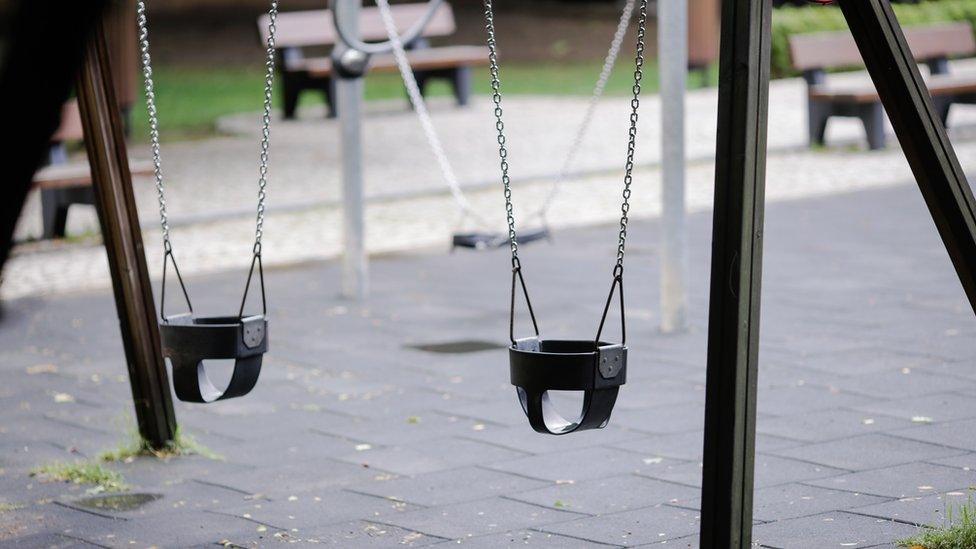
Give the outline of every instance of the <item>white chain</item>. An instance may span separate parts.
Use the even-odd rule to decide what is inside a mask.
[[[463,213],[470,216],[483,226],[491,226],[488,222],[478,214],[464,195],[452,166],[446,155],[429,113],[426,103],[417,83],[415,76],[407,58],[406,53],[387,0],[376,0],[376,4],[379,9],[398,68],[407,90],[409,99],[417,115],[429,146],[433,153],[440,169],[453,197],[459,206]]]
[[[155,186],[157,193],[164,249],[167,253],[171,252],[170,231],[165,197],[159,137],[159,126],[149,42],[149,35],[145,0],[137,0],[137,18],[147,111],[149,121],[151,154],[153,159]],[[267,42],[267,50],[262,127],[261,147],[259,167],[259,187],[254,249],[255,255],[260,253],[263,233],[268,167],[273,84],[274,79],[276,19],[278,11],[278,0],[272,0],[269,12],[269,30]]]
[[[544,219],[556,196],[561,186],[569,176],[570,169],[583,142],[614,67],[631,20],[636,0],[627,0],[620,16],[616,30],[606,56],[597,81],[594,87],[585,112],[578,126],[576,133],[566,154],[560,169],[540,207],[530,216]]]

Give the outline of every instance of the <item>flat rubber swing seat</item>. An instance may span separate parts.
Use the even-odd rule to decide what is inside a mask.
[[[243,318],[235,316],[195,317],[190,313],[166,317],[159,324],[163,355],[171,361],[175,394],[180,400],[188,402],[208,403],[245,395],[253,389],[259,377],[264,354],[268,348],[268,320],[263,314]],[[210,379],[204,360],[234,359],[234,369],[228,386],[222,391],[216,387]]]
[[[591,340],[545,340],[538,337],[518,339],[509,349],[511,382],[517,389],[521,405],[533,429],[540,433],[560,435],[582,430],[602,428],[608,423],[621,385],[626,382],[626,369],[627,349],[625,345]],[[581,412],[574,420],[566,419],[557,412],[548,395],[549,390],[568,391],[582,391],[584,395]]]

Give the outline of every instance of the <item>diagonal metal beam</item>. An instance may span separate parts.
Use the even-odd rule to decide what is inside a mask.
[[[839,3],[915,177],[924,199],[971,304],[976,312],[976,201],[938,114],[933,107],[930,95],[888,0],[841,0]]]
[[[725,0],[722,13],[718,127],[712,253],[700,546],[712,549],[749,548],[751,540],[756,401],[765,174],[767,111],[770,58],[770,0]]]

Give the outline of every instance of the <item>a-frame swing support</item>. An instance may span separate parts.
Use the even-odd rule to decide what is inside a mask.
[[[744,548],[751,546],[752,510],[761,279],[771,7],[771,0],[725,0],[722,19],[715,201],[714,209],[700,547],[713,549]],[[852,33],[962,285],[976,312],[976,202],[888,0],[837,0]]]
[[[139,433],[143,440],[153,448],[162,448],[175,439],[177,426],[168,376],[161,349],[155,307],[131,180],[122,121],[116,101],[103,20],[96,25],[86,45],[85,60],[77,79],[77,94],[101,231],[107,255]]]

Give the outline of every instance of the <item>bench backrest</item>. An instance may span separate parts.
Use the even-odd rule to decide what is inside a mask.
[[[332,12],[327,9],[279,13],[276,24],[276,48],[289,48],[334,45],[339,39],[333,24]],[[379,41],[388,38],[378,7],[365,7],[361,9],[359,25],[360,38],[366,41]],[[447,2],[441,4],[421,35],[425,37],[445,36],[453,34],[456,29],[453,11]],[[405,31],[423,16],[427,9],[427,3],[395,4],[390,8],[398,29]],[[264,13],[258,21],[262,42],[267,42],[268,15]]]
[[[803,71],[840,67],[864,65],[851,33],[846,31],[809,33],[794,35],[789,38],[789,46],[792,64],[795,69]],[[922,61],[957,56],[967,56],[976,52],[976,43],[971,26],[966,22],[905,27],[903,32],[916,60]]]

